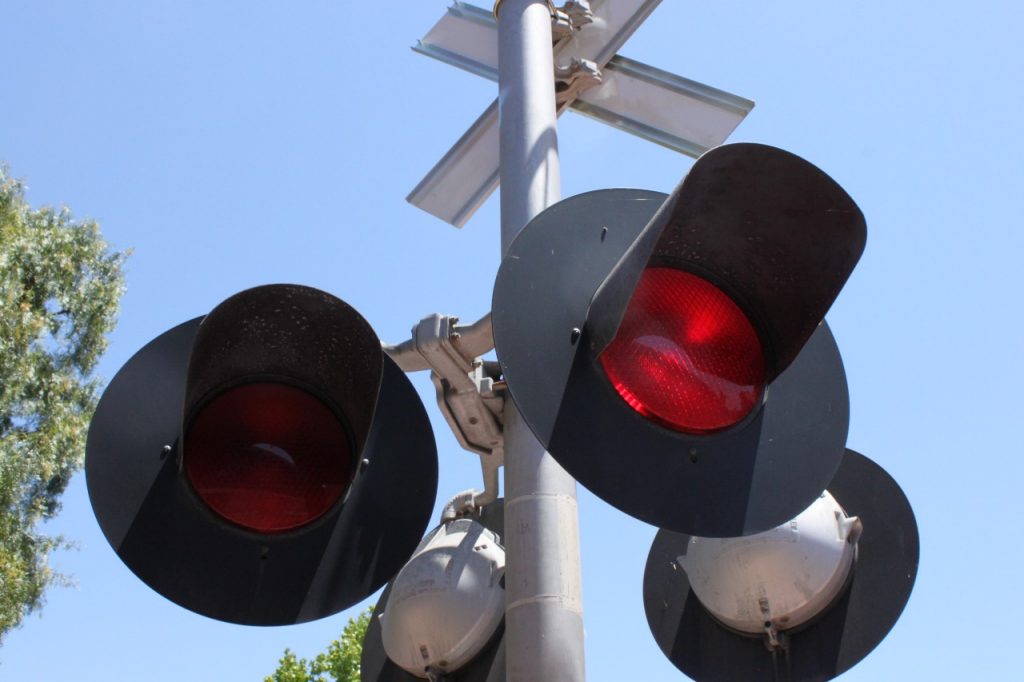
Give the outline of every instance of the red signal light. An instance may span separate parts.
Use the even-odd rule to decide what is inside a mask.
[[[262,533],[275,533],[296,529],[313,521],[329,510],[346,491],[351,481],[353,470],[351,439],[346,428],[325,404],[307,392],[291,386],[273,383],[251,383],[230,389],[217,396],[203,407],[189,425],[184,444],[184,463],[187,476],[197,494],[218,515],[242,527]]]
[[[755,407],[761,397],[764,380],[764,360],[760,341],[748,318],[728,296],[712,284],[690,273],[666,267],[651,267],[643,272],[614,339],[599,356],[604,371],[621,397],[638,413],[671,429],[690,434],[703,434],[728,428],[743,420]]]

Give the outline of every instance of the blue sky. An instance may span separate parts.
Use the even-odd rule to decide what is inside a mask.
[[[147,340],[243,288],[267,282],[296,282],[329,290],[357,307],[386,341],[402,341],[416,321],[434,311],[475,319],[487,311],[499,255],[497,200],[491,199],[461,232],[404,203],[404,196],[495,96],[494,84],[415,54],[409,48],[444,12],[445,2],[303,2],[34,0],[7,3],[0,26],[0,53],[6,66],[0,98],[0,156],[28,185],[32,204],[68,205],[79,216],[97,218],[113,246],[133,249],[120,321],[99,371],[107,379]],[[923,551],[916,589],[901,621],[876,651],[841,679],[1006,679],[1015,668],[1021,556],[1014,531],[1023,452],[1017,438],[1024,405],[1020,306],[1022,154],[1020,73],[1024,70],[1017,3],[765,2],[734,0],[701,3],[666,0],[622,50],[625,55],[754,100],[758,105],[731,139],[779,145],[811,160],[843,184],[869,221],[867,251],[828,317],[847,366],[852,411],[849,445],[878,461],[901,483],[917,513]],[[78,475],[52,528],[81,546],[53,559],[78,585],[52,591],[42,617],[32,617],[0,648],[0,677],[7,680],[258,680],[271,671],[286,645],[308,657],[338,634],[347,615],[292,628],[251,628],[221,624],[185,611],[155,595],[121,565],[97,528]],[[654,530],[579,490],[588,678],[593,681],[682,679],[649,636],[641,600],[641,577]],[[689,159],[570,113],[560,125],[564,197],[603,186],[670,190],[690,167]],[[480,483],[476,459],[460,449],[432,407],[441,461],[440,505],[449,495]],[[434,389],[423,375],[412,378],[429,407]]]

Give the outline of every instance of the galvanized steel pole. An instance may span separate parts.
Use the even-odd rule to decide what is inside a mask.
[[[504,418],[505,461],[506,607],[506,669],[508,682],[581,682],[585,679],[578,519],[575,482],[550,456],[522,420],[512,401],[506,403]],[[503,255],[514,238],[530,219],[560,198],[560,187],[550,6],[546,0],[501,0],[498,4],[501,240]]]

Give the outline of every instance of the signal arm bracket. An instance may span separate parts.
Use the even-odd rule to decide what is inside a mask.
[[[480,456],[485,489],[471,498],[470,505],[478,508],[498,498],[498,469],[504,462],[502,415],[505,400],[503,382],[499,381],[500,370],[496,362],[486,361],[478,357],[467,358],[460,349],[460,335],[456,327],[459,318],[434,313],[422,319],[412,330],[412,345],[431,370],[431,380],[435,387],[438,407],[459,443],[461,447]]]

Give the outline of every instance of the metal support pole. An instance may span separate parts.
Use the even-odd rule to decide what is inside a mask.
[[[506,571],[506,669],[508,682],[581,682],[585,679],[578,518],[575,482],[545,451],[522,420],[512,401],[507,402],[504,411]],[[551,19],[548,0],[501,0],[498,14],[501,235],[502,253],[528,221],[559,198],[560,190]]]

